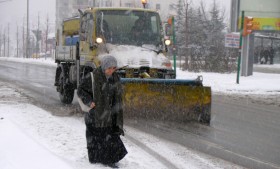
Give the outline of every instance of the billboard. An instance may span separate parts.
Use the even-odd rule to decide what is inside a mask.
[[[253,22],[252,20],[253,27],[252,25],[252,30],[260,30],[273,31],[277,30],[275,31],[280,31],[280,18],[257,18],[253,17]],[[239,26],[238,26],[240,30],[241,20],[241,16],[239,19]]]
[[[245,10],[245,16],[251,16],[255,18],[280,18],[280,0],[235,0],[231,0],[231,7],[230,16],[231,20],[230,24],[230,28],[232,32],[237,32],[238,30],[238,23],[240,17],[241,19],[241,12]],[[271,23],[266,23],[267,21],[261,21],[263,23],[267,25],[271,25]],[[261,26],[265,28],[263,30],[267,30],[272,28],[270,27],[269,27]],[[276,21],[276,26],[278,23],[278,21]],[[278,29],[275,30],[279,30],[279,26],[278,25]],[[272,21],[268,21],[269,22],[271,22]],[[267,19],[270,20],[272,19]]]
[[[261,17],[270,18],[280,18],[280,0],[239,0],[239,17],[241,17],[241,11],[245,11],[245,16],[249,16],[263,18]]]
[[[252,30],[275,30],[280,31],[280,18],[254,18],[252,24],[253,22],[253,26]]]

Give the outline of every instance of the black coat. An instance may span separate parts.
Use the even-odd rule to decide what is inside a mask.
[[[96,106],[88,112],[85,113],[86,135],[88,154],[89,161],[92,163],[97,163],[110,164],[115,163],[119,161],[127,155],[127,151],[123,143],[120,138],[120,135],[124,135],[123,130],[123,121],[122,98],[122,90],[120,82],[120,79],[115,72],[108,80],[101,68],[98,68],[93,71],[94,79],[94,98],[93,96],[91,76],[89,72],[81,81],[80,85],[79,85],[77,94],[82,100],[85,104],[89,105],[94,101]]]
[[[115,72],[108,80],[105,75],[105,74],[100,67],[93,71],[94,79],[94,99],[92,96],[92,85],[90,73],[89,73],[82,79],[77,92],[78,96],[82,99],[83,103],[89,105],[93,102],[96,104],[95,108],[91,109],[89,113],[89,117],[95,127],[116,127],[123,131],[123,120],[122,97],[122,88],[119,77]]]

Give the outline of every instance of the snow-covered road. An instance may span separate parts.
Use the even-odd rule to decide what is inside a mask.
[[[107,168],[100,164],[88,164],[85,135],[85,126],[82,117],[77,116],[67,117],[61,117],[53,116],[49,113],[35,106],[30,104],[29,100],[23,96],[15,89],[8,84],[0,82],[0,169],[48,169],[52,168],[61,169],[66,169],[73,168],[77,169],[100,168]],[[154,168],[159,169],[163,168],[198,169],[204,168],[206,169],[213,168],[217,169],[222,168],[242,168],[236,165],[198,152],[158,138],[154,136],[144,133],[133,128],[125,126],[126,136],[122,138],[128,151],[128,155],[123,160],[118,163],[118,167],[127,169],[136,168],[147,169]]]

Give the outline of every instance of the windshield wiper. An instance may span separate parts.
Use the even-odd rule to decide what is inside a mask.
[[[147,49],[156,53],[157,54],[163,53],[163,50],[161,49],[157,50],[149,48],[148,48],[141,46],[142,48]]]

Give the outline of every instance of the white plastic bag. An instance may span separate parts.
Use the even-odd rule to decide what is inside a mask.
[[[80,97],[77,97],[78,102],[83,112],[89,112],[91,109],[92,108],[87,105],[85,105]],[[93,99],[94,97],[94,79],[92,71],[91,73],[90,71],[92,83]]]
[[[83,112],[89,112],[91,108],[83,103],[81,99],[82,98],[77,97],[78,101],[79,104]]]

